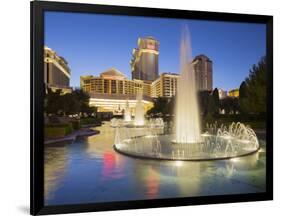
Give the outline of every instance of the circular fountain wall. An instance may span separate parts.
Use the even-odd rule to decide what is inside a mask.
[[[219,128],[215,126],[210,126],[205,133],[201,134],[201,142],[195,143],[173,143],[174,134],[163,134],[163,129],[159,128],[145,128],[139,129],[133,128],[129,131],[128,128],[117,127],[114,148],[117,151],[126,155],[151,159],[176,160],[209,160],[226,159],[248,155],[254,153],[259,149],[259,145],[257,137],[254,131],[249,127],[239,122],[237,123],[233,123],[228,127],[222,125]]]

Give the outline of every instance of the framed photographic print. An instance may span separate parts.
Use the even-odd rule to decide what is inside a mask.
[[[269,200],[273,199],[273,35],[273,20],[272,16],[129,7],[55,2],[33,1],[31,7],[31,215],[46,214],[190,205]]]

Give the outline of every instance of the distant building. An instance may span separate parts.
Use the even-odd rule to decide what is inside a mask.
[[[152,37],[148,37],[144,38],[139,38],[138,41],[138,47],[134,49],[133,50],[133,54],[132,58],[130,62],[132,75],[132,79],[135,79],[147,81],[153,81],[157,79],[159,75],[158,74],[158,66],[159,46],[159,42],[155,39]]]
[[[134,116],[134,112],[136,101],[136,93],[142,90],[143,94],[143,101],[144,107],[146,111],[154,106],[151,97],[151,84],[146,82],[142,80],[128,80],[125,75],[121,72],[114,68],[112,68],[100,74],[100,76],[80,76],[80,86],[83,91],[89,93],[90,97],[90,106],[94,106],[98,108],[98,112],[105,113],[111,113],[114,115],[122,115],[128,100],[129,106],[132,108],[131,112]]]
[[[125,75],[121,72],[114,68],[112,68],[100,74],[100,76],[94,76],[90,75],[84,76],[80,76],[80,86],[82,90],[89,93],[91,92],[96,93],[109,94],[126,95],[130,95],[135,94],[139,91],[142,90],[144,95],[150,96],[151,94],[151,84],[141,80],[128,80]]]
[[[196,85],[198,90],[205,90],[212,91],[213,89],[213,75],[212,62],[207,56],[203,55],[199,55],[195,57],[193,61],[193,66],[194,68]]]
[[[222,89],[218,89],[219,97],[219,99],[223,99],[227,97],[227,91],[225,91]]]
[[[155,98],[160,97],[171,97],[175,95],[177,90],[177,80],[179,76],[178,74],[172,73],[162,73],[159,78],[152,82],[151,87],[151,97]]]
[[[228,94],[229,97],[239,97],[239,89],[233,89],[229,91]]]
[[[207,90],[208,91],[212,91],[213,89],[213,81],[212,62],[209,58],[204,55],[198,55],[200,56],[196,56],[192,62],[192,65],[194,69],[196,86],[199,91]],[[177,81],[179,77],[179,74],[171,73],[162,73],[159,78],[152,82],[151,87],[151,97],[171,97],[175,95],[177,90]],[[221,92],[221,96],[224,97],[226,96],[226,92]]]
[[[46,86],[47,87],[54,91],[59,90],[61,90],[63,94],[64,93],[69,93],[73,90],[72,89],[69,85],[70,81],[70,76],[71,76],[67,61],[62,57],[57,55],[55,51],[51,49],[46,46],[44,46],[44,82]]]

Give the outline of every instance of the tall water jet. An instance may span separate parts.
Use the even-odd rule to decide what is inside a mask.
[[[195,75],[192,64],[191,46],[189,33],[188,26],[183,27],[181,42],[180,47],[180,75],[178,81],[177,92],[176,97],[175,120],[175,143],[197,143],[201,142],[200,128],[199,107],[198,109],[197,93],[195,81]]]
[[[136,101],[135,114],[134,125],[139,126],[143,126],[145,124],[144,113],[144,109],[142,101],[143,96],[142,95],[142,91],[138,91],[136,97]]]
[[[128,100],[126,100],[126,103],[124,113],[124,121],[129,122],[131,121],[131,114]]]

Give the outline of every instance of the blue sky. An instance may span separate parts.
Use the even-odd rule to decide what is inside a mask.
[[[71,86],[79,87],[79,80],[81,75],[98,75],[109,68],[114,67],[124,73],[131,80],[131,74],[129,62],[132,56],[132,49],[137,46],[137,41],[138,37],[153,36],[160,42],[159,67],[159,73],[168,72],[179,73],[179,49],[181,30],[182,24],[187,23],[191,34],[192,54],[194,56],[201,54],[207,55],[213,62],[213,86],[228,90],[239,87],[240,83],[248,76],[249,70],[266,52],[266,26],[262,24],[241,23],[174,19],[107,15],[55,12],[45,12],[45,44],[67,60],[71,69]]]

